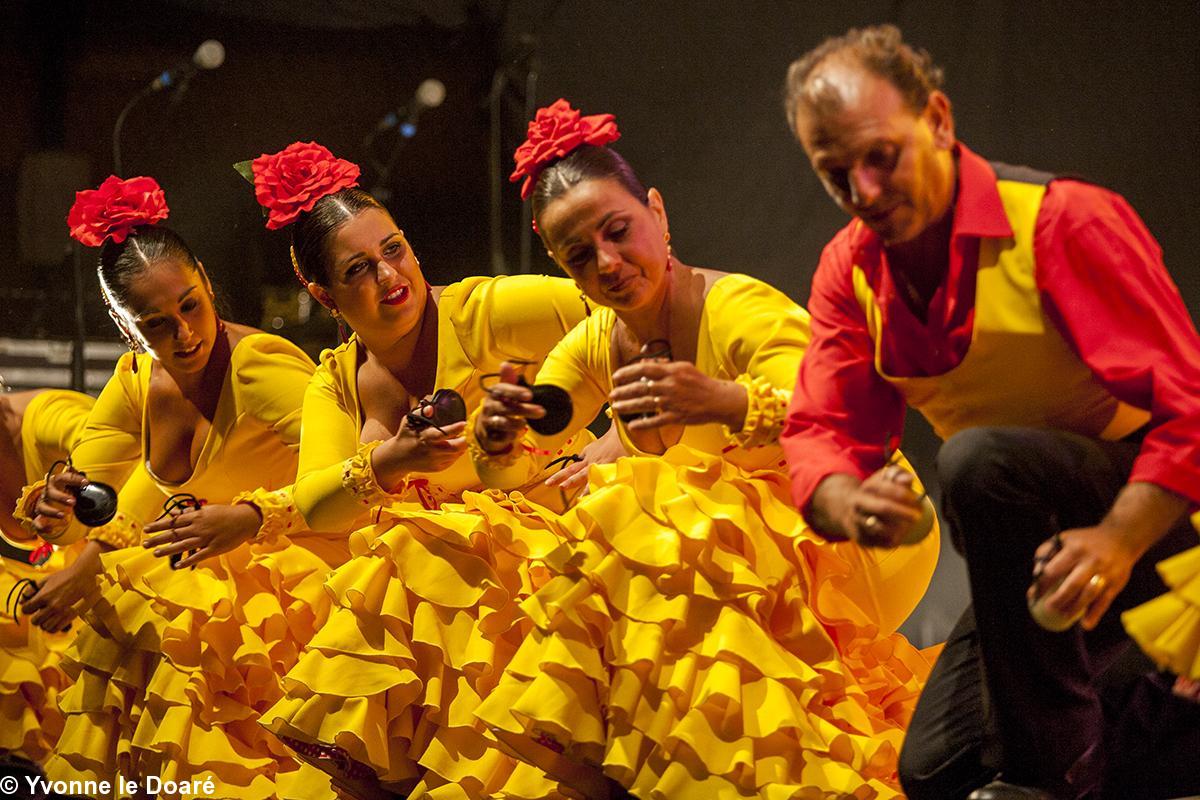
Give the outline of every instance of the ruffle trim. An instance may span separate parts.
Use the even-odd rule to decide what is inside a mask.
[[[1122,614],[1122,621],[1128,633],[1160,667],[1193,680],[1200,680],[1200,547],[1195,547],[1158,563],[1157,570],[1170,591]]]
[[[117,512],[112,520],[105,525],[90,529],[86,535],[87,539],[101,542],[115,549],[122,549],[140,544],[143,534],[142,525],[132,517],[121,512]]]
[[[30,539],[38,538],[33,532],[34,509],[46,486],[45,478],[24,486],[15,506],[13,516],[31,534]],[[65,525],[63,531],[54,535],[42,537],[48,540],[58,538],[67,530]]]
[[[372,463],[372,455],[375,449],[382,444],[381,440],[360,445],[356,454],[345,461],[343,465],[342,485],[363,505],[371,509],[389,499],[389,493],[379,485]]]
[[[738,447],[749,448],[776,444],[783,428],[792,392],[777,388],[764,377],[741,374],[734,381],[744,387],[747,393],[747,413],[741,429],[734,434],[726,425],[725,430],[730,444]]]
[[[295,504],[290,486],[274,491],[261,488],[236,494],[231,504],[245,504],[253,507],[261,514],[262,522],[257,533],[252,541],[259,543],[274,543],[279,535],[305,527]]]

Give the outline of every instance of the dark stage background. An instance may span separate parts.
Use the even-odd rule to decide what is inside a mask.
[[[1200,309],[1200,199],[1200,4],[1193,2],[885,2],[537,0],[458,2],[319,0],[283,3],[252,0],[73,3],[60,0],[9,0],[0,35],[0,337],[67,339],[74,334],[65,217],[74,189],[95,185],[112,170],[111,130],[121,106],[163,68],[187,58],[203,39],[218,38],[229,51],[222,68],[195,76],[186,94],[150,96],[131,112],[123,134],[125,175],[152,174],[165,186],[174,226],[201,256],[237,320],[274,328],[314,349],[332,340],[327,320],[302,321],[282,233],[265,232],[251,189],[230,165],[300,139],[315,139],[364,166],[364,187],[378,185],[362,142],[382,115],[403,104],[425,77],[445,82],[446,102],[425,114],[390,179],[391,208],[435,283],[495,270],[521,271],[523,225],[514,187],[504,186],[498,218],[491,212],[490,149],[498,134],[505,176],[522,135],[528,91],[540,105],[563,95],[587,113],[614,112],[624,132],[618,148],[667,200],[675,247],[689,263],[756,275],[804,302],[820,248],[845,220],[824,194],[790,135],[781,108],[783,74],[790,61],[825,36],[859,25],[891,20],[944,65],[962,139],[989,158],[1084,176],[1127,195],[1155,232],[1190,310]],[[947,546],[934,587],[907,629],[924,644],[944,635],[966,599],[962,568]],[[91,276],[95,252],[85,252],[88,338],[113,338]],[[905,445],[925,475],[936,444],[923,424],[912,424]],[[530,270],[554,268],[533,245]],[[490,125],[492,104],[500,109],[498,129]]]

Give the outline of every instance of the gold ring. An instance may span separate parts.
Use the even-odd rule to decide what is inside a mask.
[[[864,526],[870,531],[875,530],[880,524],[880,519],[875,514],[869,514],[863,521]]]
[[[1103,591],[1103,590],[1107,584],[1106,578],[1102,575],[1098,574],[1094,574],[1090,579],[1088,583],[1089,587],[1097,589],[1099,591]]]
[[[655,396],[653,399],[656,413],[662,413],[662,406],[661,397]]]

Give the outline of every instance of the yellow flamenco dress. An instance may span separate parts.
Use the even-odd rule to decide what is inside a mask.
[[[87,534],[115,549],[102,555],[101,593],[63,664],[77,682],[61,696],[66,728],[45,770],[51,780],[135,780],[144,785],[149,776],[185,789],[161,797],[210,797],[255,800],[291,795],[288,782],[297,782],[299,768],[288,749],[258,727],[257,716],[281,696],[281,675],[296,662],[301,646],[324,620],[329,606],[322,587],[326,574],[348,556],[345,538],[294,528],[265,526],[254,540],[190,569],[178,570],[140,545],[142,526],[160,515],[169,496],[184,492],[211,503],[241,502],[252,487],[276,489],[294,481],[299,446],[302,399],[315,365],[292,343],[273,335],[254,332],[234,344],[215,413],[188,479],[174,483],[156,476],[150,466],[149,386],[155,362],[146,354],[123,356],[98,400],[73,456],[75,466],[94,478],[121,487],[117,518]],[[327,782],[313,786],[311,774],[305,781],[305,796],[333,796]],[[208,794],[204,781],[210,777],[215,791]],[[273,516],[261,497],[263,517]],[[69,527],[64,539],[80,535]]]
[[[58,708],[58,695],[70,682],[60,666],[62,654],[73,639],[73,633],[48,633],[30,624],[26,617],[0,619],[0,752],[6,751],[36,762],[42,760],[54,746],[63,727],[63,720]],[[89,395],[65,390],[45,390],[34,396],[26,407],[20,425],[20,442],[14,442],[23,463],[24,483],[32,483],[42,478],[55,461],[66,459],[82,433],[87,416],[95,401]],[[19,604],[17,584],[25,580],[39,582],[74,561],[79,545],[56,549],[48,560],[39,565],[0,558],[0,597],[10,601],[9,611]]]
[[[356,376],[366,353],[355,336],[347,344],[324,354],[305,400],[300,472],[294,490],[295,503],[310,527],[351,529],[352,560],[334,572],[325,585],[336,607],[285,677],[286,696],[262,717],[263,724],[309,761],[338,778],[379,781],[412,797],[476,797],[504,785],[533,786],[537,796],[552,796],[554,786],[540,772],[501,753],[472,713],[528,630],[522,626],[518,606],[537,581],[536,557],[560,544],[538,530],[527,541],[504,529],[490,527],[485,516],[502,508],[506,520],[525,499],[520,495],[474,495],[480,482],[466,454],[446,469],[432,474],[410,473],[399,486],[379,486],[371,469],[371,453],[380,442],[369,441]],[[509,359],[540,364],[556,342],[584,316],[584,307],[572,282],[541,276],[473,277],[444,288],[437,301],[438,318],[436,387],[459,391],[470,410],[485,395],[479,379]],[[563,441],[553,453],[536,456],[539,468],[559,454],[575,453],[592,438],[586,431]]]
[[[476,715],[527,757],[551,769],[560,757],[598,767],[637,797],[676,800],[723,798],[899,798],[896,762],[904,731],[931,663],[895,631],[923,595],[938,556],[937,531],[918,545],[891,551],[868,550],[851,543],[827,543],[810,530],[792,504],[778,437],[809,331],[807,314],[775,289],[744,275],[726,275],[713,283],[703,305],[695,366],[708,375],[744,385],[750,402],[743,428],[734,434],[719,424],[688,426],[661,457],[639,451],[623,426],[619,428],[630,458],[590,469],[588,494],[563,516],[545,514],[538,521],[569,543],[545,560],[555,575],[521,606],[536,625]],[[614,312],[603,307],[567,336],[547,360],[536,381],[560,386],[571,394],[577,412],[572,428],[584,423],[612,390]],[[475,447],[476,466],[493,487],[524,480],[530,470],[523,456],[492,457]],[[528,435],[532,447],[553,448],[556,441]],[[513,529],[532,524],[528,515],[511,520]]]
[[[1164,560],[1157,565],[1157,570],[1170,591],[1157,598],[1125,612],[1122,616],[1122,621],[1128,633],[1160,668],[1171,671],[1190,683],[1191,694],[1200,694],[1200,613],[1200,545]],[[1200,512],[1191,517],[1193,526],[1200,532]]]

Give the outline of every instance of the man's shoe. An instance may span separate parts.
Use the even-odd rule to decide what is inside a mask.
[[[969,795],[967,800],[1058,800],[1055,796],[1039,788],[1027,787],[996,780],[976,790]]]

